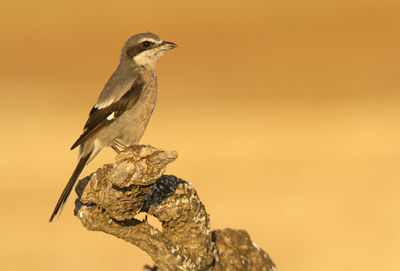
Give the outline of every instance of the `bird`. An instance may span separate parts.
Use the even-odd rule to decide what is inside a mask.
[[[63,207],[76,182],[86,165],[105,147],[111,147],[118,153],[139,142],[144,133],[155,106],[157,97],[157,86],[156,63],[158,59],[166,51],[178,47],[175,43],[164,40],[157,35],[149,32],[132,35],[126,42],[121,50],[120,63],[105,85],[90,113],[81,135],[72,146],[71,151],[79,146],[79,153],[78,162],[51,215],[49,222],[52,222],[55,216],[61,213]]]

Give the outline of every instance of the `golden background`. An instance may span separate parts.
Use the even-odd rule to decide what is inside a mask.
[[[0,270],[141,270],[143,265],[152,261],[146,254],[128,243],[100,232],[87,232],[72,214],[75,193],[70,198],[61,217],[54,223],[48,223],[49,216],[75,165],[77,152],[68,149],[80,134],[88,114],[103,86],[118,63],[120,49],[129,35],[150,30],[179,45],[178,49],[166,53],[158,62],[159,95],[158,104],[141,143],[179,151],[180,157],[166,171],[193,183],[207,208],[214,228],[245,228],[256,243],[270,254],[280,270],[314,271],[347,270],[400,270],[400,122],[400,52],[400,1],[293,0],[271,1],[28,1],[4,1],[0,3],[1,42],[0,46],[1,132],[0,263]],[[84,170],[84,176],[115,157],[113,151],[107,148]]]

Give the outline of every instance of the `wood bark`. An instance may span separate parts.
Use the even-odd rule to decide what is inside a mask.
[[[266,252],[257,246],[250,238],[246,231],[229,229],[217,230],[212,230],[207,212],[198,195],[191,183],[180,179],[172,175],[163,175],[167,165],[175,160],[178,156],[177,152],[158,149],[147,145],[135,145],[117,155],[114,163],[106,164],[91,175],[79,181],[76,190],[78,196],[76,200],[74,213],[88,230],[100,231],[113,235],[137,246],[149,254],[155,263],[154,267],[144,266],[145,270],[173,271],[180,270],[208,270],[212,271],[233,270],[263,270],[267,271],[276,270],[274,264]],[[161,223],[163,229],[160,230],[150,224],[147,219],[141,220],[134,217],[141,212],[156,217]]]

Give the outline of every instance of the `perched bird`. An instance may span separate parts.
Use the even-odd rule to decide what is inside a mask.
[[[130,37],[123,47],[121,53],[120,62],[116,70],[111,76],[102,91],[96,103],[91,110],[82,134],[70,149],[74,149],[79,146],[79,161],[73,173],[61,195],[50,218],[50,223],[63,206],[83,169],[104,147],[110,146],[117,152],[139,142],[147,125],[156,103],[157,93],[157,79],[155,65],[158,58],[166,51],[177,47],[175,43],[165,41],[155,34],[149,32],[134,35]]]

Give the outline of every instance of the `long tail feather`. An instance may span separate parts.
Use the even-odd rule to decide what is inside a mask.
[[[90,157],[91,153],[89,153],[89,154],[83,157],[81,157],[72,175],[62,193],[58,201],[50,218],[49,222],[52,222],[54,217],[60,212],[61,213],[60,208],[61,210],[71,192],[79,176],[83,170]]]

